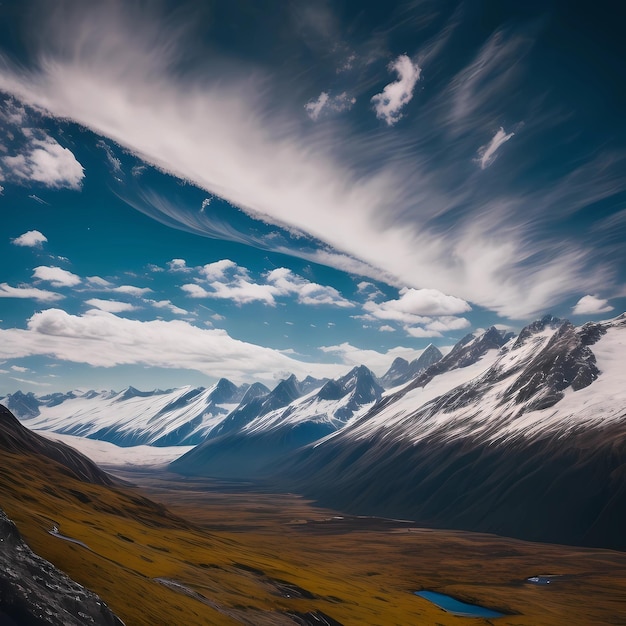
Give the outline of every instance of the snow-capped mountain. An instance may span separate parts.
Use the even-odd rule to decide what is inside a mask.
[[[420,357],[410,362],[400,356],[396,358],[387,372],[380,379],[385,388],[389,388],[404,384],[441,359],[443,355],[438,348],[430,344],[423,352]]]
[[[217,426],[247,397],[254,396],[254,392],[269,392],[263,385],[238,387],[226,379],[222,379],[209,388],[182,387],[175,390],[143,392],[130,387],[120,393],[105,391],[99,393],[90,391],[82,394],[71,393],[62,398],[57,395],[38,398],[37,415],[17,413],[29,428],[35,430],[46,430],[103,440],[123,446],[146,445],[164,446],[179,445],[194,445],[203,440],[211,430]]]
[[[208,439],[171,465],[174,470],[183,473],[196,473],[232,477],[253,476],[270,471],[272,464],[287,453],[336,431],[363,413],[382,397],[383,390],[370,370],[364,366],[358,366],[337,380],[329,380],[320,388],[297,398],[298,384],[293,376],[280,384],[271,394],[255,399],[256,406],[253,402],[234,411]],[[256,410],[256,416],[250,420],[251,413],[250,409]]]
[[[569,322],[549,316],[524,328],[517,338],[510,338],[493,328],[478,338],[467,336],[448,354],[399,390],[392,390],[379,403],[341,430],[294,455],[282,471],[299,489],[335,507],[358,513],[411,517],[425,524],[493,532],[539,540],[626,548],[626,403],[626,315],[612,320],[575,327]]]

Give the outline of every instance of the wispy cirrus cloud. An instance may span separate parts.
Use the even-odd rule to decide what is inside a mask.
[[[321,92],[319,96],[315,99],[311,100],[304,105],[308,115],[313,121],[317,121],[321,114],[326,111],[335,112],[341,112],[349,110],[356,102],[356,98],[349,96],[345,91],[337,95],[331,97],[328,92]]]
[[[507,316],[522,320],[570,297],[592,291],[599,282],[610,285],[615,267],[598,261],[598,248],[579,240],[567,240],[542,226],[565,210],[558,197],[548,198],[550,189],[565,189],[567,166],[549,178],[543,186],[502,191],[502,185],[487,189],[458,166],[473,158],[489,127],[503,118],[503,102],[510,104],[525,70],[538,28],[497,28],[450,80],[444,81],[411,121],[428,139],[437,138],[444,161],[435,163],[430,143],[422,150],[415,138],[381,129],[366,136],[338,119],[331,132],[320,124],[302,124],[302,100],[291,111],[283,96],[293,92],[293,74],[283,78],[215,56],[210,64],[181,68],[189,33],[152,10],[138,11],[125,3],[74,3],[39,16],[45,23],[37,30],[39,51],[26,72],[6,58],[0,75],[0,88],[58,117],[75,120],[163,170],[190,181],[258,219],[309,234],[320,243],[320,249],[298,249],[296,244],[282,247],[262,236],[244,235],[231,225],[214,225],[203,212],[167,205],[153,194],[148,201],[155,206],[141,209],[166,224],[201,234],[240,240],[379,278],[384,275],[393,284],[438,289]],[[393,105],[406,101],[407,86],[417,84],[415,54],[404,69],[388,99],[376,99],[391,121],[407,110]],[[597,196],[596,182],[589,180],[584,198]],[[621,187],[617,182],[603,192],[614,195]],[[540,146],[531,146],[527,153],[541,155]]]
[[[488,144],[480,147],[478,151],[478,157],[476,160],[483,170],[492,164],[496,157],[496,153],[502,145],[513,137],[515,133],[513,132],[507,134],[501,126],[498,131],[494,135]]]

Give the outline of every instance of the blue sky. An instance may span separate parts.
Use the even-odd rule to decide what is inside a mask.
[[[0,204],[3,217],[0,301],[0,393],[133,386],[149,388],[208,383],[218,377],[270,383],[288,373],[335,376],[362,362],[381,375],[397,355],[412,359],[431,342],[445,349],[468,332],[494,324],[516,329],[547,311],[580,322],[617,315],[625,310],[626,162],[624,46],[619,29],[623,11],[616,1],[604,13],[563,2],[417,2],[390,3],[334,2],[112,2],[4,2],[0,7]]]

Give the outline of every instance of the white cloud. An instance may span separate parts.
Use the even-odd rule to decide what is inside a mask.
[[[345,91],[335,96],[330,96],[328,92],[321,92],[317,99],[309,101],[305,106],[307,113],[312,120],[317,121],[323,111],[343,112],[351,109],[356,102],[356,98],[349,95]]]
[[[225,277],[227,272],[232,271],[237,271],[240,275],[242,272],[237,264],[231,260],[227,259],[222,259],[222,260],[209,264],[204,265],[201,271],[205,278],[209,280],[222,281]]]
[[[91,285],[98,288],[107,288],[112,286],[111,282],[98,276],[92,276],[90,277],[86,277],[87,282]]]
[[[422,327],[414,327],[406,326],[405,331],[411,336],[417,338],[426,338],[443,337],[440,331],[430,329],[426,329]]]
[[[268,282],[278,289],[278,294],[283,295],[295,294],[299,303],[306,305],[330,305],[343,308],[354,307],[353,303],[343,297],[335,288],[311,282],[295,274],[290,270],[284,267],[271,270],[266,276]]]
[[[11,365],[11,370],[22,373],[24,373],[29,371],[29,369],[25,367],[15,365]]]
[[[415,324],[427,324],[432,322],[432,316],[450,316],[460,313],[467,312],[472,309],[467,302],[454,296],[447,295],[435,289],[424,289],[402,288],[398,299],[385,301],[378,303],[371,301],[364,303],[363,308],[372,316],[381,320],[395,321],[410,325]]]
[[[37,386],[47,387],[51,387],[53,385],[50,383],[44,382],[40,382],[26,379],[15,377],[11,377],[13,381],[14,380],[21,383]]]
[[[602,299],[593,295],[586,295],[581,297],[574,307],[572,311],[574,315],[592,315],[604,313],[614,310],[614,307],[610,305],[606,299]]]
[[[41,247],[43,243],[48,241],[46,237],[38,230],[32,230],[24,233],[18,237],[10,240],[14,245],[26,247]]]
[[[492,164],[496,157],[496,153],[499,148],[512,137],[515,136],[513,132],[507,134],[501,126],[489,143],[479,148],[477,161],[483,170],[487,167]]]
[[[145,300],[146,303],[156,308],[165,309],[169,310],[172,313],[182,315],[187,315],[190,313],[188,311],[179,307],[175,305],[169,300],[163,300],[159,301],[151,300]]]
[[[0,283],[0,298],[10,298],[33,299],[42,302],[54,302],[63,299],[63,295],[53,292],[32,287],[12,287],[5,283]]]
[[[0,158],[1,168],[0,173],[6,178],[20,182],[32,181],[41,183],[52,188],[66,188],[79,189],[84,175],[83,168],[70,150],[61,146],[51,137],[44,135],[42,139],[31,139],[22,153],[12,156],[5,156]]]
[[[396,329],[393,327],[389,325],[381,325],[378,330],[381,332],[395,332]]]
[[[371,100],[374,104],[375,113],[378,118],[384,121],[390,126],[398,122],[402,116],[400,112],[403,107],[412,99],[415,86],[420,77],[421,71],[420,67],[415,63],[406,55],[400,55],[396,60],[391,63],[388,68],[390,72],[395,71],[398,75],[398,80],[385,86],[382,92],[373,96]]]
[[[122,285],[111,290],[114,292],[122,293],[131,295],[139,297],[151,292],[153,290],[149,288],[142,288],[130,285]]]
[[[234,339],[222,330],[200,328],[180,320],[166,321],[160,320],[140,321],[123,318],[94,308],[81,316],[71,315],[60,309],[48,309],[31,316],[26,329],[0,329],[0,358],[18,358],[35,355],[46,355],[67,361],[105,367],[128,364],[142,364],[150,366],[197,370],[213,377],[226,377],[236,382],[253,379],[272,380],[276,371],[294,372],[300,378],[310,374],[317,377],[345,374],[345,364],[311,364],[302,362],[274,350]]]
[[[358,348],[347,342],[341,344],[330,346],[324,346],[319,349],[323,352],[337,355],[346,366],[352,367],[356,365],[364,365],[370,369],[378,376],[382,376],[388,369],[395,358],[401,357],[411,361],[419,357],[423,351],[397,346],[383,353],[373,350]]]
[[[185,260],[180,258],[176,258],[167,262],[168,267],[170,271],[175,272],[188,272],[192,269],[188,267]]]
[[[312,120],[316,121],[321,113],[329,98],[329,94],[326,92],[321,92],[317,99],[307,102],[304,107],[307,113]]]
[[[80,277],[68,271],[58,267],[50,266],[37,266],[33,272],[33,277],[36,279],[49,282],[55,287],[70,287],[78,285],[81,281]]]
[[[136,310],[137,307],[129,303],[118,301],[93,298],[84,302],[85,304],[91,307],[110,313],[118,313]]]
[[[335,248],[336,252],[309,253],[306,258],[375,278],[418,288],[436,288],[515,319],[525,319],[581,291],[586,292],[608,282],[611,270],[593,263],[592,250],[565,241],[535,237],[544,218],[537,213],[527,218],[526,206],[545,206],[534,197],[494,197],[471,188],[443,184],[422,164],[433,157],[410,151],[400,137],[366,137],[356,133],[352,126],[335,124],[331,133],[316,124],[300,124],[301,108],[291,113],[282,98],[269,99],[292,85],[279,84],[280,78],[252,75],[249,69],[212,59],[210,75],[205,65],[176,74],[187,33],[148,10],[133,13],[132,3],[75,3],[60,21],[47,14],[42,17],[53,21],[40,31],[38,59],[46,59],[27,73],[3,57],[0,89],[59,118],[70,119],[106,137],[164,171],[188,180],[257,218],[304,232]],[[493,120],[520,64],[519,59],[530,47],[533,37],[510,38],[498,31],[441,94],[432,121],[449,113],[443,124],[464,131],[475,128],[484,108]],[[441,233],[430,219],[461,207],[468,208]],[[183,228],[189,225],[189,214],[182,208],[167,217]],[[416,80],[415,66],[409,61],[406,75]],[[397,140],[400,150],[388,158]],[[403,90],[398,80],[399,102]]]
[[[197,284],[189,283],[191,284],[185,284],[181,286],[181,289],[188,294],[191,298],[207,298],[212,296],[213,294]]]

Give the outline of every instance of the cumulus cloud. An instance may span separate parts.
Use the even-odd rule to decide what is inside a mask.
[[[105,288],[112,287],[112,283],[109,281],[98,276],[93,276],[89,277],[86,277],[86,281],[92,286],[98,288]]]
[[[30,370],[27,368],[22,366],[12,365],[11,368],[11,370],[22,373],[28,372]]]
[[[176,258],[167,262],[168,267],[170,271],[175,272],[189,272],[192,268],[188,267],[185,260],[180,258]]]
[[[5,283],[0,283],[0,298],[12,298],[33,299],[42,302],[53,302],[64,298],[63,295],[50,291],[32,287],[12,287]]]
[[[279,295],[288,295],[293,294],[297,296],[297,300],[300,304],[309,305],[330,305],[346,309],[355,305],[342,296],[335,288],[311,282],[295,274],[290,270],[283,267],[270,271],[266,276],[268,282],[272,285],[277,288]]]
[[[233,271],[239,275],[242,276],[247,274],[247,272],[238,266],[236,263],[229,259],[222,259],[222,260],[209,264],[204,265],[201,272],[207,280],[219,281],[224,279],[228,271]]]
[[[18,237],[10,240],[14,245],[26,247],[41,247],[43,243],[48,241],[46,237],[40,231],[36,230],[32,230],[24,233]]]
[[[79,189],[84,175],[84,169],[69,149],[63,147],[51,137],[44,134],[43,138],[32,138],[19,154],[0,157],[0,174],[6,179],[22,183],[31,182],[38,182],[52,188],[64,188]]]
[[[136,310],[137,307],[129,303],[118,301],[93,298],[86,301],[85,304],[91,307],[110,313],[118,313]]]
[[[162,300],[158,301],[154,300],[145,300],[146,303],[156,308],[169,310],[172,313],[180,315],[187,315],[190,313],[188,311],[179,307],[175,305],[169,300]]]
[[[476,160],[483,170],[493,163],[496,157],[496,153],[500,147],[512,137],[515,136],[513,132],[507,134],[501,126],[489,143],[479,148],[478,153],[478,157]]]
[[[317,377],[345,374],[345,365],[334,363],[324,365],[304,363],[272,349],[233,339],[223,330],[199,328],[181,320],[165,321],[161,320],[141,321],[124,318],[93,308],[82,315],[71,315],[61,309],[48,309],[32,315],[25,329],[0,329],[0,358],[17,358],[36,355],[46,355],[67,361],[105,367],[132,364],[196,370],[213,377],[224,376],[236,382],[252,379],[272,380],[276,370],[294,372],[299,378],[310,374]]]
[[[426,338],[443,337],[440,331],[432,329],[428,329],[423,327],[416,327],[406,326],[405,331],[411,336],[417,338]]]
[[[572,311],[574,315],[592,315],[604,313],[614,310],[614,307],[610,305],[606,299],[603,299],[593,295],[586,295],[581,297],[574,307]]]
[[[397,80],[385,86],[382,92],[371,97],[377,117],[391,126],[398,122],[402,115],[399,111],[412,99],[415,86],[421,75],[421,68],[406,55],[401,55],[388,66],[390,72],[396,72],[398,76]]]
[[[467,302],[454,296],[447,295],[435,289],[424,289],[402,288],[398,299],[385,301],[378,303],[370,300],[362,306],[372,317],[382,320],[387,320],[401,322],[407,324],[415,324],[432,323],[432,316],[451,316],[470,311],[471,307]]]
[[[142,288],[130,285],[124,285],[113,288],[111,291],[139,297],[151,292],[152,292],[152,289],[146,287]]]
[[[396,329],[389,325],[381,325],[378,330],[381,332],[395,332]]]
[[[33,278],[43,281],[50,282],[55,287],[70,287],[75,286],[81,283],[80,277],[68,271],[58,267],[52,266],[37,266],[33,272]]]

